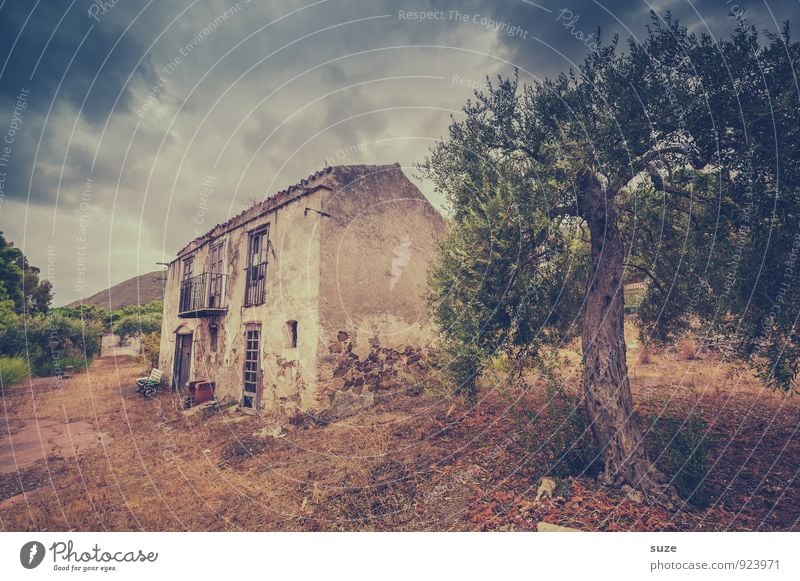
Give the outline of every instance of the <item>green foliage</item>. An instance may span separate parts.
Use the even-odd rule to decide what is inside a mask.
[[[160,350],[160,332],[150,332],[142,336],[143,357],[151,368],[157,368],[158,366]]]
[[[121,340],[140,334],[145,335],[151,333],[160,333],[162,320],[163,306],[163,301],[153,301],[144,305],[135,305],[127,306],[122,309],[113,312],[111,318],[113,321],[113,332],[119,336]]]
[[[800,252],[800,138],[800,102],[794,78],[794,63],[800,62],[800,43],[789,40],[788,26],[782,36],[760,37],[754,29],[741,28],[722,41],[692,34],[670,16],[655,18],[641,42],[630,40],[626,51],[619,51],[617,38],[588,55],[578,70],[521,87],[517,74],[490,83],[463,107],[463,119],[452,121],[448,140],[437,143],[420,170],[448,200],[451,218],[431,280],[431,303],[459,386],[474,390],[474,378],[498,350],[560,342],[581,321],[581,299],[588,280],[582,227],[590,220],[585,213],[596,206],[597,183],[608,215],[618,216],[628,272],[644,277],[649,283],[637,309],[644,340],[671,341],[698,320],[712,333],[727,336],[770,384],[786,389],[793,387],[800,364],[800,277],[797,263]]]
[[[52,297],[52,285],[48,280],[39,281],[39,269],[30,265],[21,251],[6,241],[0,232],[0,355],[12,362],[19,356],[30,362],[32,371],[39,375],[51,375],[70,365],[82,370],[100,350],[102,335],[113,330],[124,338],[141,333],[151,334],[160,332],[163,301],[156,301],[143,305],[128,306],[112,313],[94,306],[49,308]]]
[[[22,380],[29,376],[29,370],[26,360],[22,357],[3,357],[0,357],[0,387],[5,388]]]
[[[46,280],[40,281],[39,277],[40,269],[29,264],[27,259],[22,252],[11,243],[7,242],[0,231],[0,300],[12,300],[16,314],[29,313],[46,313],[52,300],[52,284]]]
[[[50,310],[50,313],[56,314],[71,319],[88,322],[98,322],[110,333],[110,317],[108,312],[104,309],[91,305],[82,305],[77,307],[57,307]]]
[[[646,441],[651,455],[659,469],[666,474],[672,475],[672,482],[680,495],[693,504],[703,507],[708,505],[709,493],[706,478],[708,471],[708,454],[710,442],[707,423],[698,413],[692,413],[683,419],[666,416],[649,416],[649,429],[646,435]]]
[[[11,301],[0,302],[0,355],[13,357],[21,356],[30,361],[33,372],[38,375],[53,375],[69,365],[82,368],[99,352],[104,329],[101,320],[89,318],[82,319],[71,310],[53,309],[47,314],[37,314],[19,315],[15,312]]]
[[[50,314],[46,316],[27,317],[24,333],[25,344],[21,352],[27,355],[32,364],[33,370],[37,375],[50,375],[58,372],[68,365],[83,368],[100,350],[103,329],[101,323],[94,321],[81,321],[58,314]]]
[[[429,283],[432,314],[444,332],[442,344],[446,355],[447,369],[454,378],[456,390],[474,398],[476,377],[493,357],[512,352],[521,346],[528,348],[545,340],[553,341],[566,340],[574,331],[573,318],[564,315],[576,307],[581,295],[574,279],[585,277],[585,261],[581,258],[582,246],[575,241],[576,230],[567,224],[557,227],[550,225],[546,215],[508,182],[500,179],[495,183],[488,175],[482,177],[481,190],[458,210],[461,217],[449,223],[446,237],[440,244],[439,258],[431,272]]]

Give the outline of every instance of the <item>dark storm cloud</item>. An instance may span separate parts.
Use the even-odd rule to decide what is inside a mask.
[[[644,34],[650,9],[673,12],[694,31],[724,34],[736,24],[727,12],[745,6],[747,22],[775,31],[770,9],[778,22],[797,13],[797,3],[706,0],[696,2],[623,0],[603,4],[586,0],[497,1],[485,0],[269,0],[181,0],[177,1],[117,0],[93,19],[87,14],[91,0],[43,0],[37,4],[20,0],[0,3],[0,64],[7,62],[0,78],[0,134],[13,113],[14,100],[22,87],[29,91],[29,107],[23,114],[4,185],[3,226],[15,241],[27,237],[35,265],[47,260],[35,252],[52,238],[60,250],[57,303],[78,297],[67,281],[73,279],[76,234],[87,214],[90,219],[88,237],[98,252],[90,258],[86,292],[154,268],[153,261],[168,260],[193,236],[242,209],[243,199],[268,195],[303,178],[324,163],[413,163],[422,161],[432,141],[446,134],[451,112],[455,115],[486,75],[510,74],[515,64],[535,77],[552,76],[581,60],[589,48],[587,39],[599,25],[605,38]],[[401,17],[400,12],[434,11],[438,17],[419,21]],[[87,178],[93,181],[89,211],[80,210]],[[204,199],[202,184],[207,175],[213,176],[214,195]],[[10,221],[8,211],[26,217]]]
[[[80,148],[76,150],[69,140],[69,130],[77,117],[99,129],[113,113],[123,114],[130,109],[131,91],[128,85],[129,77],[152,78],[148,59],[142,60],[149,34],[142,34],[147,18],[142,16],[140,25],[126,29],[145,2],[126,2],[117,4],[106,14],[89,17],[89,1],[50,0],[36,3],[15,1],[2,3],[0,14],[0,111],[11,112],[19,92],[25,90],[29,96],[19,133],[13,145],[12,162],[6,181],[6,194],[9,198],[31,204],[72,204],[73,196],[59,194],[59,190],[83,185],[91,170],[94,154]],[[114,168],[94,167],[101,178]]]
[[[32,96],[31,106],[40,110],[46,110],[55,96],[58,102],[78,107],[85,101],[81,112],[89,121],[105,120],[119,96],[118,106],[123,112],[129,103],[130,93],[125,87],[126,80],[143,54],[145,38],[130,32],[123,34],[129,23],[122,18],[123,14],[131,14],[132,3],[122,3],[111,10],[120,10],[116,15],[112,12],[102,16],[99,22],[88,15],[88,7],[92,4],[86,0],[71,3],[66,0],[50,0],[46,2],[33,3],[16,1],[5,2],[0,10],[0,53],[5,64],[0,77],[0,97],[13,98],[21,87],[28,88]]]
[[[481,4],[499,22],[507,22],[521,27],[529,33],[529,39],[505,38],[499,33],[500,40],[509,50],[513,61],[520,67],[542,75],[552,76],[579,62],[596,41],[598,28],[602,42],[608,42],[616,33],[624,45],[629,37],[642,38],[646,33],[646,27],[653,22],[653,11],[660,20],[669,12],[696,34],[709,33],[718,39],[732,32],[740,22],[754,26],[760,31],[778,32],[780,24],[787,19],[797,21],[800,14],[800,4],[795,0],[772,0],[765,2],[758,0],[702,0],[691,2],[683,0],[541,0],[536,2],[520,0],[501,3],[470,2],[472,9],[479,12]]]

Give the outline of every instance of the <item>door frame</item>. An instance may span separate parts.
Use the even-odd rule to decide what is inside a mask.
[[[259,413],[261,401],[262,384],[263,372],[261,358],[262,344],[262,325],[259,323],[249,323],[245,325],[244,334],[244,359],[242,371],[242,383],[240,399],[240,409],[245,412],[255,414]],[[248,334],[252,332],[258,332],[258,337],[255,352],[255,358],[256,370],[249,370],[247,367],[252,360],[248,360],[248,354],[254,352],[248,345]],[[245,385],[248,383],[255,383],[255,392],[245,391]],[[247,375],[249,371],[251,373],[255,371],[254,381],[247,381]],[[245,397],[251,397],[251,406],[245,406]]]
[[[176,333],[175,348],[175,352],[173,364],[172,389],[175,392],[180,393],[184,386],[179,386],[180,375],[183,370],[183,366],[181,362],[181,352],[185,342],[188,340],[189,346],[188,368],[186,371],[187,382],[191,375],[193,363],[193,332],[188,333]]]

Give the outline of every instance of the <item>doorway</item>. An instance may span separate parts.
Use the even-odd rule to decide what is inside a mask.
[[[241,406],[244,410],[251,410],[255,413],[258,409],[259,401],[259,386],[261,378],[260,357],[260,334],[261,330],[260,326],[255,325],[246,327],[245,334],[245,360],[243,374],[243,382]]]
[[[174,391],[181,392],[185,387],[189,380],[191,368],[191,361],[193,333],[181,334],[176,335],[176,344],[173,374],[173,385],[172,387]]]

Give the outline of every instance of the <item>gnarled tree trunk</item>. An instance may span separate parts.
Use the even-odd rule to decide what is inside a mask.
[[[655,468],[644,449],[642,432],[633,415],[632,400],[628,374],[624,333],[624,300],[622,279],[624,254],[622,241],[618,227],[613,193],[607,194],[595,175],[588,172],[581,177],[582,214],[589,227],[591,239],[591,266],[588,280],[582,334],[582,346],[584,366],[583,384],[586,409],[595,441],[604,462],[604,469],[601,479],[606,483],[616,486],[627,484],[646,493],[650,496],[664,494],[663,477]]]

